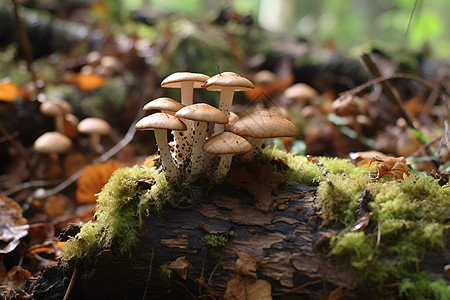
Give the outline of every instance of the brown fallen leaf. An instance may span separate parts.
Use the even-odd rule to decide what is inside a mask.
[[[224,296],[225,300],[272,300],[271,291],[271,286],[269,282],[265,280],[257,279],[247,276],[243,276],[236,273],[227,283],[227,287]]]
[[[10,78],[4,78],[0,80],[0,101],[10,102],[12,101],[20,95],[19,90],[19,89],[16,84],[12,82]]]
[[[259,267],[260,263],[260,258],[255,258],[252,254],[242,250],[235,250],[235,252],[238,256],[238,258],[236,262],[236,271],[237,273],[243,275],[247,275],[256,278],[256,271]]]
[[[370,219],[372,215],[372,212],[370,211],[369,204],[373,199],[372,194],[371,194],[369,189],[366,188],[361,194],[357,201],[357,206],[356,204],[355,212],[357,220],[355,224],[352,229],[352,231],[361,231],[368,226],[369,222],[370,224]]]
[[[407,165],[405,157],[394,157],[378,158],[377,157],[370,159],[365,159],[359,162],[357,166],[366,166],[370,168],[376,167],[378,171],[378,179],[388,175],[393,175],[397,179],[403,179],[403,175],[410,175],[411,171]]]
[[[185,280],[186,280],[189,270],[190,270],[193,268],[190,262],[188,261],[187,260],[185,256],[181,256],[183,257],[179,257],[174,261],[172,261],[169,265],[170,269],[174,270],[176,272]]]
[[[19,243],[21,238],[27,236],[29,227],[28,222],[22,215],[22,210],[19,204],[13,200],[5,196],[0,195],[0,253],[8,253],[15,249]]]
[[[9,290],[13,290],[21,286],[26,283],[26,278],[31,277],[31,271],[26,270],[19,266],[14,266],[8,271],[4,264],[3,257],[5,256],[0,256],[0,286],[4,289]]]
[[[260,164],[256,165],[250,165],[237,167],[230,170],[230,174],[227,178],[227,182],[238,188],[247,189],[249,193],[254,195],[255,207],[265,212],[268,212],[272,210],[272,193],[277,193],[280,184],[286,181],[287,177],[280,173],[273,171],[272,166],[265,164]]]
[[[95,203],[97,198],[96,194],[100,192],[102,187],[106,184],[114,171],[122,167],[122,165],[120,162],[111,159],[106,162],[101,164],[91,165],[86,168],[81,177],[77,180],[76,199],[78,203]]]

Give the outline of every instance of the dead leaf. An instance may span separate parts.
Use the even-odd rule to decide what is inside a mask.
[[[189,261],[188,262],[185,256],[181,256],[183,257],[179,257],[174,261],[172,261],[169,265],[170,268],[176,272],[185,280],[186,280],[189,270],[191,270],[193,268]]]
[[[376,168],[378,172],[378,179],[388,175],[393,175],[397,179],[403,179],[403,175],[410,175],[411,171],[407,165],[405,157],[394,157],[378,158],[377,157],[370,159],[365,159],[359,162],[357,166],[365,166],[371,168]]]
[[[82,73],[77,73],[75,78],[75,82],[78,87],[82,90],[85,91],[89,91],[97,89],[103,86],[107,82],[107,78],[104,77],[100,75],[93,73],[86,74]]]
[[[235,250],[235,252],[238,256],[238,258],[236,262],[236,271],[238,274],[251,276],[255,278],[256,278],[256,271],[259,267],[260,263],[260,258],[255,258],[252,254],[242,250]]]
[[[19,89],[16,84],[13,83],[10,78],[4,78],[0,80],[0,101],[11,102],[16,98],[19,96]]]
[[[100,192],[102,188],[108,181],[114,171],[122,167],[122,165],[120,162],[111,159],[106,162],[101,164],[91,165],[86,168],[81,177],[77,180],[76,199],[78,203],[95,203],[97,198],[96,194]]]
[[[372,212],[370,211],[369,204],[373,199],[372,195],[369,189],[366,188],[361,194],[357,201],[357,206],[356,204],[355,212],[357,220],[356,223],[352,229],[352,231],[360,231],[364,230],[365,226],[366,228],[370,222],[370,219],[372,215]]]
[[[26,270],[19,266],[14,266],[8,271],[5,266],[3,260],[3,256],[0,256],[0,286],[4,289],[9,290],[13,290],[19,287],[26,282],[26,278],[31,277],[31,271]]]
[[[5,196],[0,195],[0,253],[8,253],[15,249],[19,243],[21,238],[27,235],[29,227],[28,222],[22,215],[22,210],[19,204],[18,204],[13,200]]]
[[[252,277],[239,275],[238,274],[231,277],[231,278],[227,283],[227,287],[224,296],[224,300],[272,300],[271,291],[271,286],[269,282],[265,280],[250,278]]]
[[[254,196],[255,207],[265,212],[268,212],[272,210],[272,193],[277,193],[280,184],[286,181],[287,177],[280,173],[273,171],[272,166],[267,164],[260,164],[256,165],[250,165],[243,167],[232,168],[226,181],[238,188],[243,188],[248,190],[248,192]]]

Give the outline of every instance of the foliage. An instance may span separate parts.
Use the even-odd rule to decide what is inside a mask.
[[[228,239],[225,235],[221,234],[208,234],[204,236],[201,239],[202,244],[203,244],[210,247],[221,247],[225,246],[228,241]]]
[[[148,214],[151,209],[159,211],[166,202],[173,194],[169,191],[169,187],[163,173],[159,173],[155,168],[149,168],[137,166],[119,169],[115,172],[99,194],[97,200],[99,207],[96,216],[97,221],[86,223],[75,237],[68,240],[64,248],[64,252],[61,258],[64,262],[74,258],[84,258],[96,253],[102,248],[110,246],[113,241],[117,243],[122,253],[131,253],[132,248],[139,242],[139,236],[138,231],[144,221],[144,216]],[[138,180],[154,178],[154,183],[150,189],[141,189],[138,185]]]

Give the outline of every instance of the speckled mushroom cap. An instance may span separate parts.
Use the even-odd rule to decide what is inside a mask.
[[[90,117],[82,120],[78,123],[77,129],[80,133],[87,134],[93,134],[106,135],[110,133],[111,131],[111,127],[105,120],[98,118],[94,117]]]
[[[253,83],[249,80],[233,72],[223,72],[212,77],[207,80],[203,86],[204,89],[215,91],[220,90],[224,87],[234,88],[234,90],[239,91],[243,91],[253,89],[254,87]]]
[[[248,115],[244,116],[227,128],[232,132],[242,136],[247,136],[257,138],[291,137],[296,136],[297,134],[297,130],[294,124],[287,119],[275,113],[268,111],[258,111]]]
[[[225,113],[214,107],[208,104],[204,103],[200,103],[196,104],[190,105],[178,110],[175,116],[195,121],[210,122],[220,124],[224,124],[228,123],[228,117]]]
[[[176,117],[166,113],[156,113],[145,117],[136,123],[135,128],[138,130],[146,130],[163,129],[172,130],[183,131],[187,129],[186,124]]]
[[[193,81],[194,83],[194,88],[201,88],[202,86],[210,77],[207,75],[199,73],[183,72],[177,72],[170,75],[163,80],[161,84],[161,87],[172,88],[179,88],[181,87],[181,83],[184,82]]]
[[[203,150],[208,153],[215,154],[234,154],[250,152],[253,148],[249,142],[244,138],[236,134],[229,132],[223,132],[209,138],[203,145]]]
[[[33,145],[33,147],[36,152],[45,154],[62,153],[66,152],[72,147],[72,141],[68,137],[61,133],[54,131],[45,133],[37,138]]]
[[[143,108],[143,110],[162,110],[166,111],[175,112],[184,107],[185,107],[185,105],[171,98],[167,97],[162,97],[153,100],[147,103]]]

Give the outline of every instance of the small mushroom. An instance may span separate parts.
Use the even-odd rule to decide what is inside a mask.
[[[72,141],[68,137],[61,133],[56,131],[50,131],[52,132],[47,132],[43,134],[34,141],[33,147],[36,152],[44,154],[48,154],[53,157],[57,159],[58,154],[67,152],[72,146]]]
[[[203,163],[203,154],[202,147],[206,138],[208,122],[212,122],[216,123],[225,124],[228,122],[228,116],[216,108],[206,103],[200,103],[184,107],[177,112],[175,116],[194,121],[193,140],[191,156],[191,164],[188,172],[190,171],[192,176],[197,176],[201,172]]]
[[[231,72],[223,72],[212,77],[207,80],[203,86],[207,90],[220,91],[220,99],[219,110],[225,113],[229,116],[235,90],[236,91],[243,91],[253,89],[254,87],[253,83],[249,80],[235,73]],[[225,126],[217,123],[214,128],[213,135],[223,132]]]
[[[217,182],[221,182],[226,176],[230,168],[231,163],[233,155],[236,154],[249,152],[253,149],[251,144],[244,138],[240,136],[230,132],[225,132],[218,134],[211,137],[203,144],[203,150],[208,153],[215,154],[219,154],[221,157],[219,164],[214,174],[214,180]]]
[[[65,114],[72,112],[72,106],[66,101],[62,99],[56,98],[52,98],[51,100],[47,100],[40,105],[40,110],[42,114],[54,117],[55,119],[55,130],[61,133],[64,133],[64,118]]]
[[[162,166],[168,180],[172,180],[176,179],[179,175],[179,173],[175,163],[171,155],[168,143],[167,136],[167,130],[177,130],[182,131],[186,130],[186,126],[181,120],[176,117],[166,113],[156,113],[145,117],[138,121],[135,127],[138,130],[154,130],[155,138],[159,149]]]
[[[104,120],[99,118],[94,117],[90,117],[84,119],[79,122],[77,128],[80,133],[89,135],[89,140],[91,149],[96,153],[100,153],[102,150],[100,144],[100,139],[102,135],[106,135],[110,134],[111,130],[111,126]]]
[[[313,88],[307,84],[305,83],[297,83],[289,87],[283,92],[283,96],[300,106],[301,108],[305,106],[307,103],[312,101],[318,96],[318,92]]]
[[[142,108],[145,110],[158,110],[163,113],[167,113],[173,115],[179,110],[185,106],[185,105],[171,98],[167,97],[160,97],[149,102]],[[182,168],[184,164],[184,160],[189,156],[190,152],[190,147],[184,131],[171,131],[174,137],[175,147],[175,158],[179,168]]]
[[[62,153],[68,152],[72,146],[72,142],[70,138],[59,132],[55,131],[51,131],[43,134],[34,141],[33,147],[34,151],[41,154],[47,154],[50,159],[49,163],[57,169],[58,177],[60,174],[62,169],[60,163],[59,157],[58,155]]]
[[[249,160],[260,151],[265,138],[286,137],[292,137],[297,135],[297,130],[295,126],[291,121],[273,112],[264,110],[262,111],[258,111],[243,117],[228,127],[229,130],[234,133],[245,137],[252,145],[254,150],[243,158],[245,160]]]
[[[193,88],[201,88],[202,86],[210,77],[207,75],[199,73],[183,72],[177,72],[170,75],[163,80],[160,87],[171,88],[181,88],[181,103],[188,106],[193,104]],[[191,121],[181,120],[187,124],[187,134],[186,139],[189,144],[193,143],[191,134],[193,126]]]

